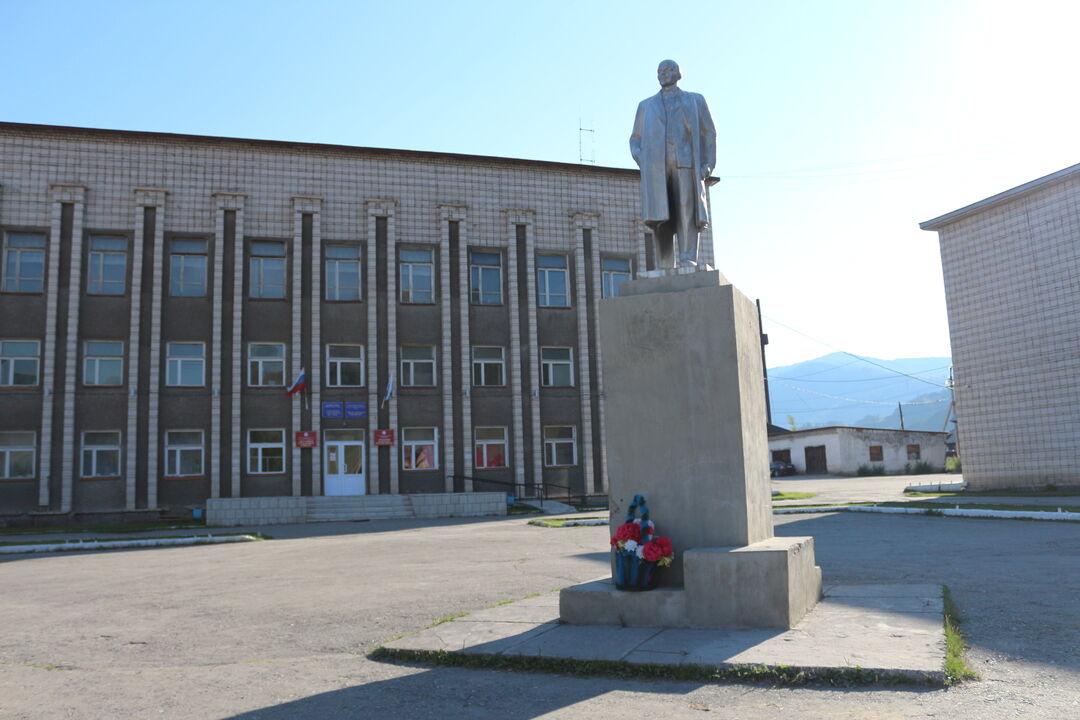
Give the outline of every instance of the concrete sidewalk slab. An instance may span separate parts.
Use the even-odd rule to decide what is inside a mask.
[[[903,678],[921,682],[944,684],[945,643],[942,620],[943,606],[941,586],[928,584],[839,585],[827,589],[823,600],[792,630],[711,630],[570,625],[558,623],[558,592],[480,611],[382,645],[387,650],[418,653],[443,652],[516,658],[538,658],[616,662],[634,665],[677,665],[721,670],[743,666],[804,669],[823,675],[833,671],[862,670],[888,681]]]

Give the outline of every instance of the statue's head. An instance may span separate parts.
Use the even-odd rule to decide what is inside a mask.
[[[663,61],[658,65],[657,75],[660,85],[665,88],[675,86],[681,78],[681,74],[678,64],[672,60],[668,59]]]

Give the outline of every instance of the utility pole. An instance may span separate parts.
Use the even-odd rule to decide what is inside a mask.
[[[763,369],[767,427],[772,424],[771,417],[771,402],[769,390],[768,373],[766,362],[766,354],[765,347],[768,343],[768,336],[763,332],[760,333],[761,356]],[[761,312],[760,298],[755,301],[757,311],[760,331],[762,317]]]
[[[900,428],[903,432],[905,430],[904,419],[902,407],[902,403],[898,402],[898,406],[900,421]]]

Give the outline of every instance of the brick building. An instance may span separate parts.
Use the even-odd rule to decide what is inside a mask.
[[[921,228],[939,233],[951,338],[959,452],[963,463],[963,476],[971,488],[1040,487],[1049,484],[1080,485],[1080,208],[1080,165],[1075,165],[921,224]]]
[[[149,513],[201,504],[208,498],[463,492],[502,489],[489,481],[512,482],[527,494],[542,484],[570,486],[580,494],[603,494],[606,487],[602,433],[603,397],[595,330],[597,302],[652,261],[652,247],[638,220],[637,171],[526,160],[296,143],[0,123],[0,228],[3,240],[0,298],[0,515]],[[310,392],[284,395],[303,368]],[[318,447],[298,448],[299,431],[309,431]],[[703,260],[711,263],[711,239],[704,237]]]

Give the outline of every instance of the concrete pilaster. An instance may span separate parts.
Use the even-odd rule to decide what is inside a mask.
[[[61,511],[67,512],[72,509],[76,457],[78,450],[75,440],[75,390],[78,373],[78,336],[80,303],[82,288],[83,223],[86,191],[82,186],[54,184],[51,188],[54,207],[69,203],[73,204],[73,213],[71,255],[68,297],[65,367],[63,371],[64,377],[64,403],[62,445],[63,457],[61,481]],[[57,207],[54,212],[59,214],[61,208]],[[121,442],[129,442],[129,438],[123,438]]]
[[[138,404],[139,386],[140,336],[142,301],[141,285],[145,226],[144,221],[146,208],[154,208],[155,250],[152,260],[154,264],[154,290],[151,303],[150,382],[149,388],[151,408],[148,427],[155,428],[157,424],[156,408],[158,397],[157,387],[160,370],[160,294],[163,281],[158,254],[157,241],[163,230],[166,191],[162,190],[136,188],[135,192],[135,232],[132,255],[130,332],[128,346],[128,393],[127,426],[124,435],[126,443],[125,505],[128,510],[136,509]],[[148,487],[153,487],[156,495],[156,464],[148,464]],[[156,432],[149,432],[148,437],[149,448],[156,448],[161,442]],[[148,494],[147,504],[149,508],[157,507]]]

